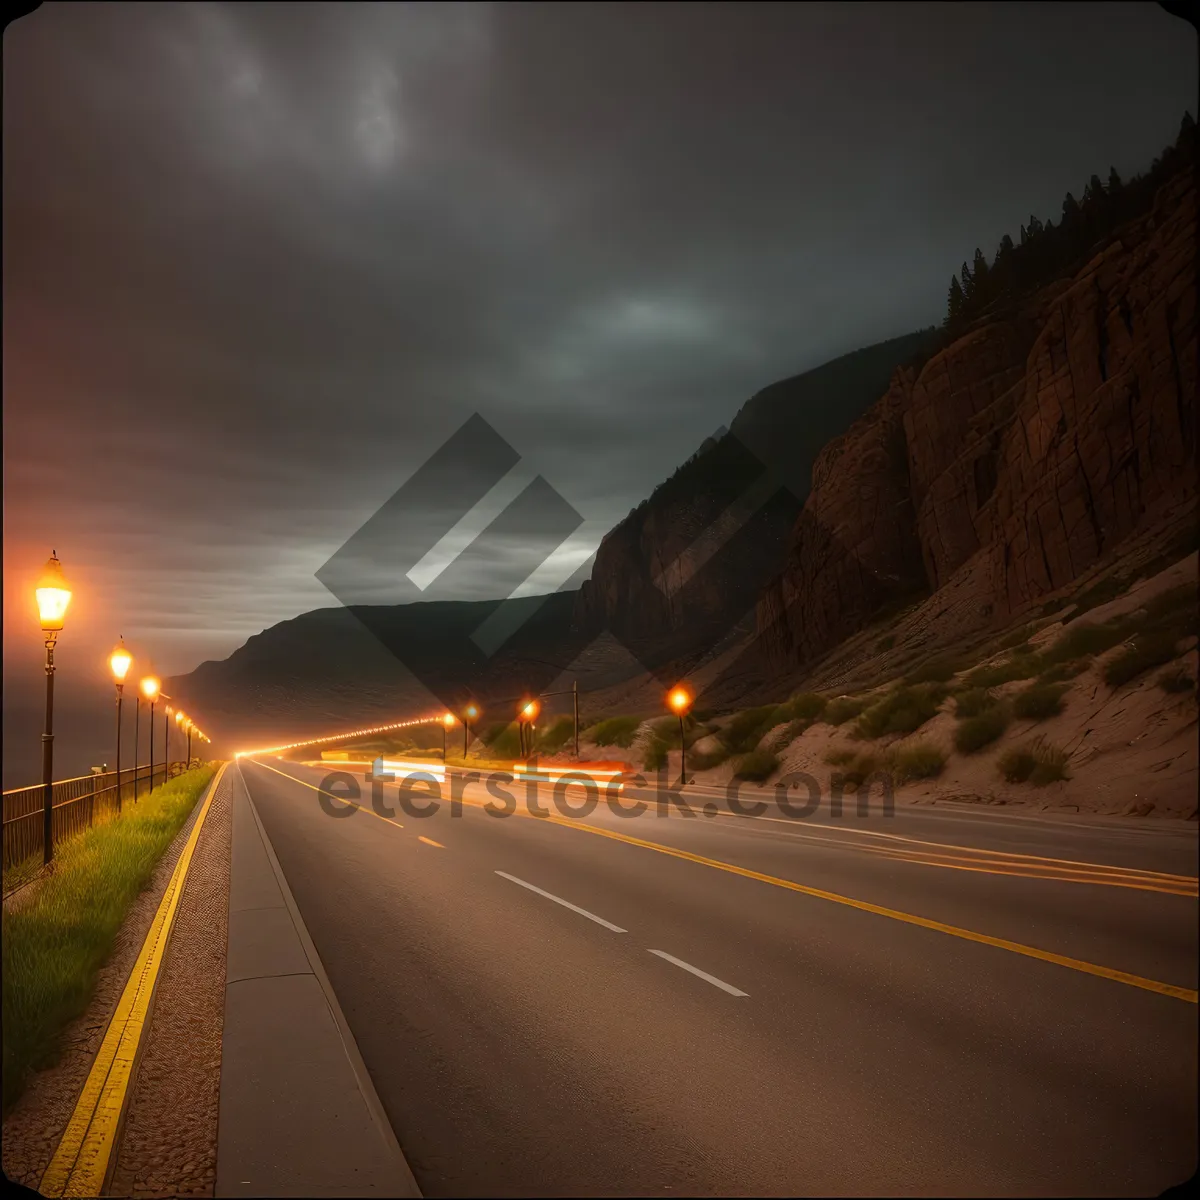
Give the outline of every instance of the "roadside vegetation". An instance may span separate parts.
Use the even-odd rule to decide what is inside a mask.
[[[123,816],[88,830],[56,848],[54,868],[29,898],[3,913],[3,1104],[6,1112],[21,1093],[30,1072],[48,1067],[56,1059],[65,1027],[84,1012],[92,994],[97,973],[110,955],[119,931],[136,897],[147,886],[158,862],[187,819],[215,771],[213,764],[183,773],[124,810]]]
[[[857,752],[848,748],[831,749],[825,756],[826,764],[843,769],[839,773],[843,789],[858,790],[870,776],[878,772],[888,773],[899,783],[938,777],[944,768],[947,756],[940,748],[928,742],[917,742],[907,746],[881,752]]]
[[[658,770],[667,765],[669,751],[680,747],[680,724],[678,716],[666,716],[652,722],[643,744],[643,767],[648,770]],[[694,714],[688,714],[683,721],[683,740],[689,750],[695,742],[708,733],[708,725],[699,721]],[[689,770],[702,769],[689,762]]]
[[[1038,738],[1034,742],[1005,751],[998,760],[998,767],[1004,778],[1011,783],[1029,783],[1035,786],[1042,786],[1070,778],[1067,753],[1060,748]]]
[[[1079,658],[1056,664],[1041,672],[1037,677],[1037,681],[1042,684],[1051,684],[1069,681],[1081,674],[1091,666],[1093,660],[1091,656],[1084,656]]]
[[[1171,630],[1148,630],[1136,635],[1129,646],[1105,665],[1104,679],[1109,686],[1115,688],[1130,682],[1150,669],[1167,663],[1176,657],[1177,634]]]
[[[516,759],[520,757],[520,743],[517,722],[495,723],[482,732],[480,739],[491,756],[502,759]],[[448,759],[454,757],[453,750],[448,750]]]
[[[755,749],[743,755],[738,759],[733,773],[735,778],[760,783],[768,779],[779,767],[780,761],[774,752],[764,749]]]
[[[1160,673],[1156,682],[1162,691],[1173,694],[1190,692],[1195,690],[1196,682],[1181,665]]]
[[[933,682],[899,686],[861,712],[851,735],[858,740],[872,740],[890,734],[906,735],[914,732],[935,715],[948,694],[948,690],[943,683]]]
[[[866,700],[860,697],[842,696],[832,700],[826,705],[822,719],[827,723],[836,727],[859,716],[866,707]]]
[[[573,747],[574,731],[574,717],[563,714],[547,725],[544,730],[539,727],[537,732],[536,745],[539,752],[550,755],[558,753],[570,743]]]
[[[933,778],[939,775],[945,767],[946,757],[943,751],[932,743],[918,742],[901,748],[896,751],[893,758],[893,771],[897,782]]]
[[[1013,699],[1013,713],[1017,718],[1039,721],[1061,713],[1064,708],[1063,697],[1067,690],[1067,685],[1036,682],[1018,693]]]
[[[855,742],[912,735],[940,712],[948,698],[953,698],[953,750],[972,756],[999,742],[1015,719],[1040,722],[1062,713],[1068,704],[1071,681],[1091,667],[1097,656],[1107,654],[1102,678],[1116,689],[1177,657],[1182,640],[1197,631],[1197,587],[1189,582],[1161,593],[1134,611],[1101,622],[1071,621],[1051,643],[1037,647],[1032,640],[1048,619],[1029,621],[969,650],[898,664],[887,691],[858,682],[861,693],[829,697],[816,692],[798,692],[782,703],[757,706],[716,721],[697,711],[685,723],[689,771],[707,771],[731,762],[733,777],[763,782],[781,767],[780,755],[811,726],[819,722],[837,728],[853,722],[848,736]],[[845,786],[856,787],[875,770],[888,770],[897,781],[936,777],[945,768],[946,751],[924,742],[876,752],[839,748],[829,750],[825,762],[843,769]],[[1003,754],[996,763],[1007,780],[1042,785],[1069,777],[1066,755],[1040,738]],[[645,768],[659,770],[679,743],[679,726],[674,716],[654,720],[640,743]],[[592,727],[583,736],[597,744],[633,745],[641,721],[634,717],[613,717]],[[1095,607],[1126,592],[1135,579],[1103,580],[1083,591],[1075,602]],[[1178,664],[1157,675],[1157,686],[1167,693],[1195,692],[1196,680]],[[1005,698],[994,690],[1015,681],[1026,685]],[[546,739],[570,737],[569,718]],[[877,642],[876,651],[893,648],[893,635]],[[997,661],[978,661],[989,654]],[[1056,613],[1070,602],[1058,602]]]
[[[954,749],[963,754],[974,754],[998,740],[1007,729],[1010,719],[1009,707],[984,689],[973,689],[959,697],[956,703],[956,715],[960,718],[954,734]]]
[[[1011,681],[1037,678],[1039,686],[1065,683],[1088,668],[1095,657],[1125,643],[1125,648],[1105,664],[1104,679],[1110,687],[1117,688],[1177,656],[1178,642],[1197,631],[1197,586],[1190,582],[1168,589],[1149,599],[1141,608],[1100,623],[1073,620],[1052,644],[1035,652],[1026,639],[1014,645],[1005,660],[980,666],[969,672],[963,682],[966,688],[993,688]],[[1113,598],[1102,591],[1091,597],[1101,603]],[[1039,701],[1048,694],[1039,690]]]
[[[641,723],[641,718],[634,716],[623,715],[609,718],[601,721],[584,731],[582,738],[598,746],[616,746],[622,748],[628,748],[632,746],[637,731]]]

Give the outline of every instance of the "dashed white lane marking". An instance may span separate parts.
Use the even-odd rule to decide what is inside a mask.
[[[648,952],[659,957],[696,976],[734,996],[746,998],[748,994],[688,963],[660,950],[650,949]]]
[[[615,933],[626,933],[626,930],[566,900],[556,896],[536,886],[498,869],[495,873],[500,876],[585,917]]]

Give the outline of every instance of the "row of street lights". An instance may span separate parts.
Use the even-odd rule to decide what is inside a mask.
[[[172,719],[187,739],[186,763],[191,764],[191,747],[193,734],[203,743],[210,740],[181,709],[174,709],[166,702],[172,698],[161,691],[161,683],[155,675],[146,675],[139,681],[139,693],[135,693],[135,756],[134,800],[138,799],[139,779],[137,758],[140,706],[143,696],[149,705],[149,751],[151,788],[154,774],[154,708],[159,699],[164,700],[163,744],[164,766],[170,766],[169,736]],[[133,659],[122,638],[109,656],[109,665],[116,689],[117,724],[116,737],[116,775],[118,783],[117,806],[120,812],[120,777],[121,731],[124,683]]]
[[[72,595],[56,554],[53,550],[35,589],[46,653],[46,701],[42,763],[44,862],[48,864],[53,856],[52,804],[53,782],[53,731],[54,651]],[[154,708],[157,700],[167,701],[171,698],[162,693],[159,678],[148,674],[139,681],[139,694],[135,695],[134,795],[135,802],[139,792],[138,741],[140,704],[143,696],[149,703],[150,785],[153,789],[154,765]],[[117,726],[116,757],[116,792],[118,813],[121,808],[121,730],[124,682],[134,660],[121,637],[109,657],[108,663],[116,688]],[[164,715],[164,770],[169,770],[169,731],[172,717],[179,728],[187,737],[187,761],[190,766],[192,736],[205,743],[211,741],[184,712],[166,705]]]
[[[541,708],[539,700],[527,696],[519,701],[517,712],[518,735],[521,756],[526,757],[534,752],[536,723]],[[684,684],[678,684],[667,694],[667,705],[678,717],[680,725],[681,755],[681,778],[686,783],[686,746],[684,720],[694,701],[694,695]],[[462,722],[464,730],[464,758],[466,758],[471,724],[481,715],[478,706],[472,702],[464,709]],[[443,758],[446,758],[446,735],[456,722],[455,716],[448,711],[442,716],[443,730]]]

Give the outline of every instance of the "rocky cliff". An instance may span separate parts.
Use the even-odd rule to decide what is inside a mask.
[[[929,351],[934,331],[926,330],[872,346],[771,386],[752,397],[732,420],[729,432],[712,440],[602,540],[590,578],[581,588],[574,613],[579,627],[594,631],[609,628],[647,668],[703,654],[753,609],[761,590],[783,561],[788,535],[808,494],[813,461],[826,443],[841,433],[876,400],[896,366]]]
[[[1066,584],[1169,507],[1187,503],[1196,493],[1195,179],[1187,170],[1159,188],[1151,210],[1103,242],[1083,268],[970,327],[926,362],[919,372],[897,370],[886,393],[861,421],[825,448],[814,465],[812,491],[791,532],[783,569],[764,590],[756,612],[761,645],[772,665],[794,667],[815,658],[867,623],[883,604],[922,590],[936,592],[969,577],[980,621],[1001,621]]]

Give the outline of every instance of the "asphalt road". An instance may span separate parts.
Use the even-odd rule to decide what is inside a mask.
[[[560,816],[542,787],[546,820],[529,817],[519,787],[515,815],[497,819],[481,806],[502,804],[472,783],[457,814],[446,798],[431,816],[403,812],[395,785],[380,786],[381,816],[360,776],[362,808],[347,808],[316,791],[327,771],[266,759],[241,763],[245,780],[414,1174],[425,1195],[917,1194],[926,1195],[1154,1195],[1192,1174],[1197,1164],[1197,840],[1195,827],[897,807],[894,815],[818,812],[796,820],[772,804],[756,817],[735,816],[718,796],[689,790],[693,812],[619,817],[603,805],[585,819]]]

